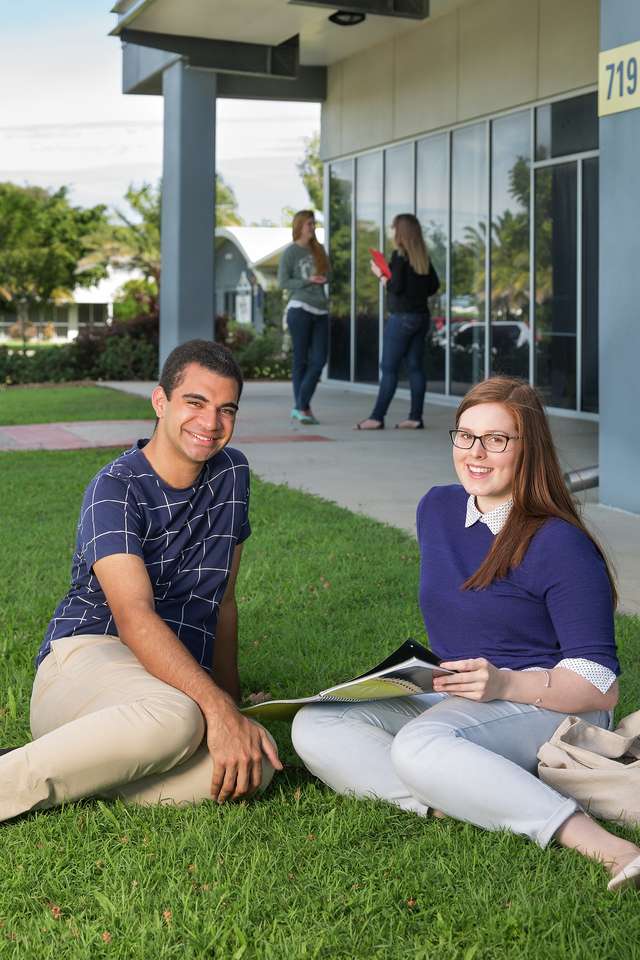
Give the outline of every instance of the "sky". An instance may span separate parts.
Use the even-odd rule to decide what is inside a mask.
[[[121,56],[119,39],[107,35],[117,21],[107,0],[0,0],[0,180],[55,188],[68,184],[72,202],[86,207],[99,203],[123,207],[122,199],[129,183],[156,182],[162,174],[162,97],[124,96],[121,92]],[[272,220],[280,224],[282,207],[305,207],[310,203],[295,166],[304,153],[304,140],[320,128],[320,107],[316,104],[219,100],[217,110],[217,169],[237,195],[240,216],[248,223]]]

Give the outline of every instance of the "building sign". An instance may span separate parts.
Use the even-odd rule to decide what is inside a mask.
[[[603,51],[599,55],[598,113],[600,117],[640,107],[640,41]]]

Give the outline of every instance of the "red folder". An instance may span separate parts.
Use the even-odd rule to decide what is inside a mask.
[[[369,248],[369,251],[374,262],[381,271],[384,276],[388,279],[391,277],[391,271],[387,262],[382,252],[373,248]]]

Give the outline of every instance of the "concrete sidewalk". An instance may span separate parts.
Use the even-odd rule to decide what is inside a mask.
[[[407,399],[394,399],[384,431],[354,432],[353,425],[371,412],[372,396],[321,384],[314,399],[314,410],[321,423],[313,428],[290,423],[291,389],[287,383],[246,383],[232,445],[245,450],[253,470],[264,479],[316,494],[348,508],[414,533],[415,508],[420,498],[432,485],[455,482],[448,431],[454,421],[452,406],[429,403],[425,409],[425,431],[394,431],[393,424],[407,415]],[[597,491],[590,491],[582,498],[587,522],[614,561],[621,597],[621,610],[640,615],[640,516],[597,505]],[[135,438],[149,434],[150,421],[114,421],[101,423],[49,424],[59,442],[66,435],[67,443],[60,446],[126,446]],[[580,469],[597,463],[597,423],[554,416],[550,421],[564,470]],[[29,439],[22,431],[33,430],[34,449],[45,447],[44,426],[0,428],[0,449],[24,449]],[[110,387],[148,397],[155,383],[108,383]]]

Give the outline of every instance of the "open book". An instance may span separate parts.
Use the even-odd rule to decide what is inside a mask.
[[[307,704],[334,701],[349,702],[384,699],[417,694],[432,691],[433,677],[453,673],[454,671],[440,667],[439,662],[433,653],[412,639],[408,639],[386,659],[362,675],[342,683],[330,687],[312,696],[287,700],[272,700],[242,708],[241,712],[250,717],[260,720],[290,720],[300,708]]]

